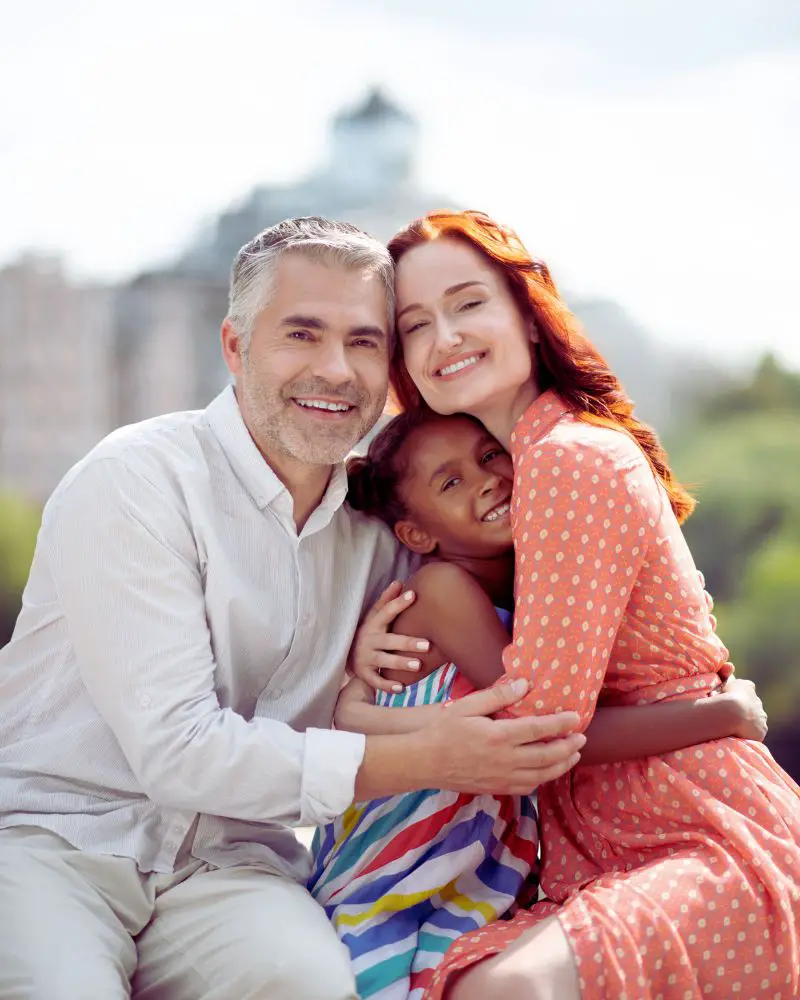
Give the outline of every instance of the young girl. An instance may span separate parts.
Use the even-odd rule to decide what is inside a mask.
[[[509,456],[478,422],[466,416],[441,417],[423,408],[394,418],[372,442],[367,458],[351,461],[349,502],[358,509],[381,516],[405,545],[425,558],[410,584],[417,601],[396,620],[396,631],[426,637],[432,642],[413,684],[397,693],[373,692],[363,681],[351,680],[338,700],[336,726],[369,733],[409,732],[422,727],[453,698],[449,711],[459,711],[459,696],[492,683],[502,675],[502,652],[509,640],[514,568],[509,511],[513,474]],[[310,890],[325,908],[352,955],[360,997],[401,998],[421,995],[452,940],[537,898],[537,818],[533,797],[470,796],[431,790],[356,805],[317,836]],[[600,710],[588,731],[582,760],[597,763],[663,752],[725,735],[764,738],[759,703],[747,682],[735,682],[719,697],[649,708]],[[401,675],[387,676],[398,687]]]

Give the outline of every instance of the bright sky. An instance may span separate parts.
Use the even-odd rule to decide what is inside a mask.
[[[566,288],[614,297],[661,340],[741,357],[772,347],[800,366],[797,235],[800,231],[800,3],[796,0],[483,0],[147,0],[0,0],[0,264],[31,248],[61,252],[77,275],[119,278],[176,253],[204,221],[257,183],[288,182],[310,171],[324,154],[328,118],[377,82],[419,119],[423,134],[418,177],[423,187],[452,197],[454,203],[484,208],[519,229],[532,251],[548,260]]]

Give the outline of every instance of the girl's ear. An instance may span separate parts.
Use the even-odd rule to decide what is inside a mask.
[[[439,543],[423,529],[411,521],[404,520],[396,523],[394,527],[394,532],[399,541],[407,548],[420,555],[431,554]]]
[[[540,339],[538,330],[534,321],[532,317],[527,320],[528,325],[528,329],[530,342],[534,344],[538,343]]]

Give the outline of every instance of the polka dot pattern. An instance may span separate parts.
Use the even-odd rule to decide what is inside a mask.
[[[579,767],[540,790],[543,902],[462,938],[450,949],[425,998],[440,1000],[453,973],[502,950],[544,918],[556,913],[576,956],[583,1000],[623,997],[633,1000],[766,1000],[792,1000],[800,991],[800,791],[760,744],[728,738],[642,761]],[[515,636],[505,655],[506,674],[532,679],[532,690],[514,714],[576,710],[585,729],[598,704],[637,705],[713,692],[726,672],[727,651],[714,631],[699,575],[668,501],[636,444],[623,433],[575,419],[554,393],[544,393],[522,417],[511,440],[516,475],[512,511],[517,562]]]

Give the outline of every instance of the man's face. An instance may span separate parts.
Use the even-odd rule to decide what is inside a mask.
[[[227,324],[223,327],[223,344],[227,365],[236,377],[239,402],[248,428],[265,456],[279,462],[288,459],[303,465],[328,466],[341,461],[358,441],[373,427],[384,407],[388,388],[388,349],[389,327],[385,289],[379,277],[368,271],[347,269],[289,252],[280,259],[274,275],[269,303],[257,317],[247,352],[240,352],[237,333]]]

